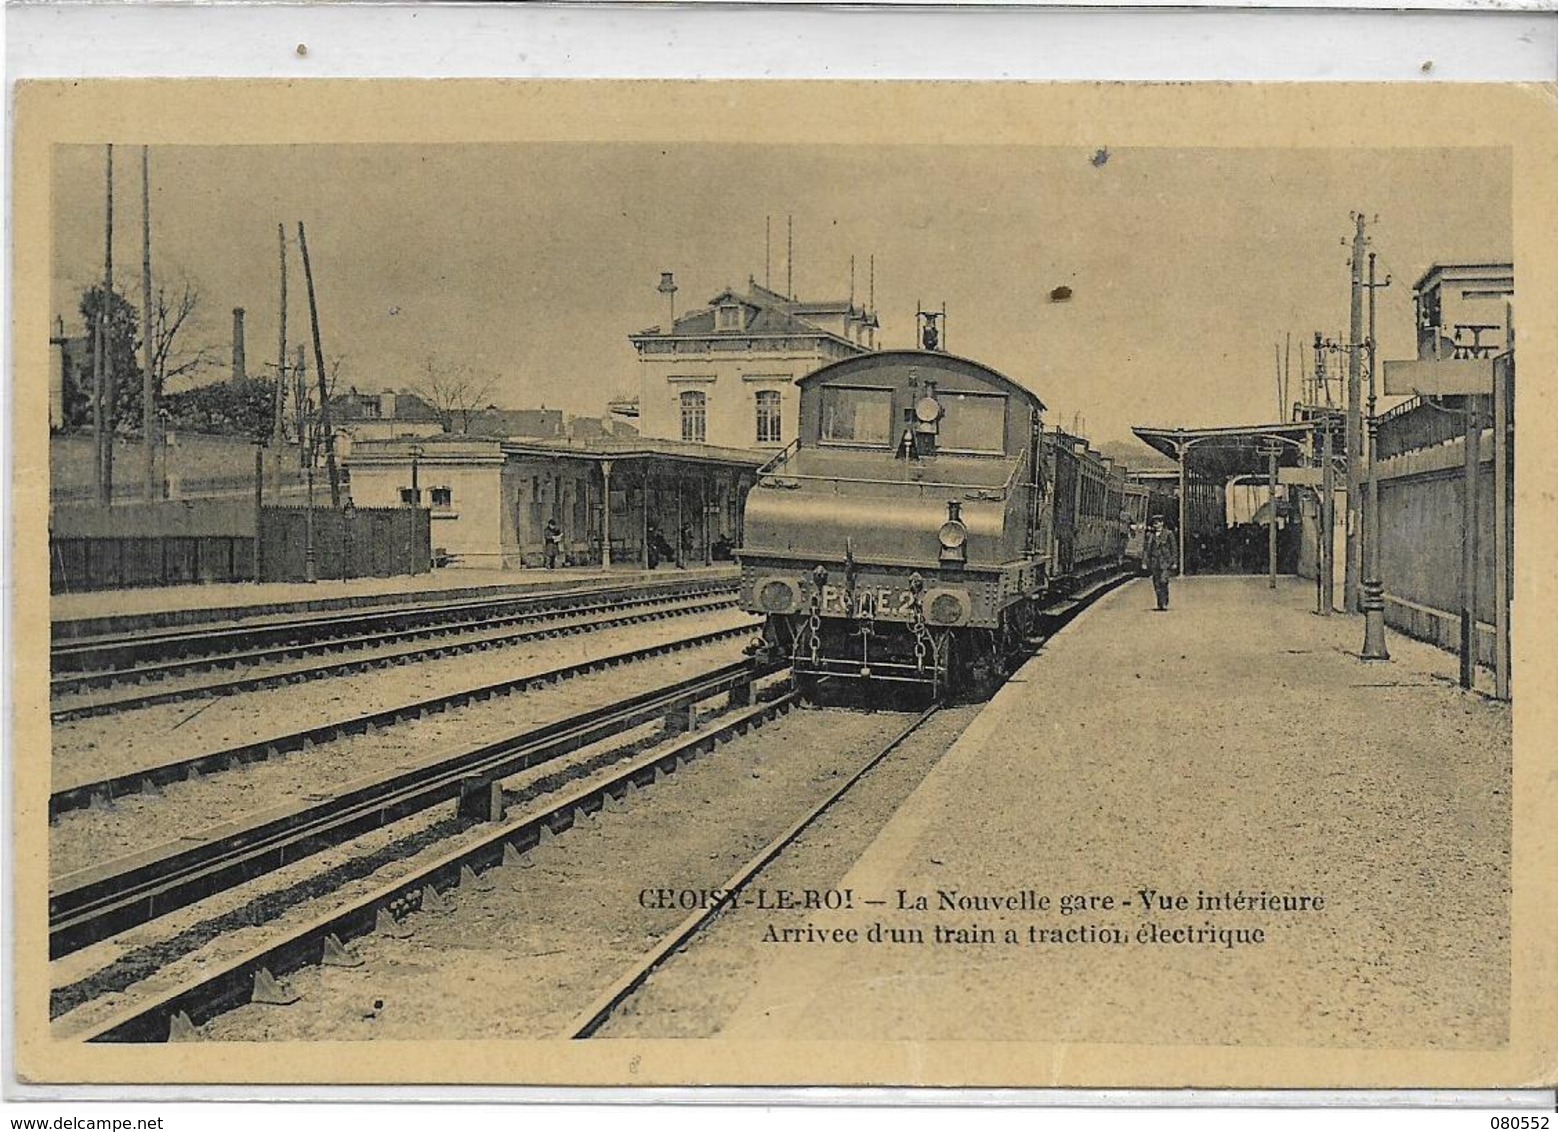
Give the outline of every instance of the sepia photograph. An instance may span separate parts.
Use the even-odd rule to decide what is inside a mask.
[[[1373,89],[1363,113],[1354,88],[681,83],[99,83],[27,85],[17,94],[12,755],[17,1061],[23,1080],[64,1082],[1521,1087],[1555,1080],[1551,715],[1551,396],[1516,397],[1517,351],[1541,374],[1554,363],[1551,93],[1519,88]]]

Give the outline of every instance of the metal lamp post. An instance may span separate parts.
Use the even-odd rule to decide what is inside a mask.
[[[256,435],[251,441],[254,448],[254,528],[253,581],[257,584],[263,582],[263,497],[265,438]]]
[[[1268,499],[1268,554],[1269,588],[1275,590],[1277,585],[1277,464],[1281,444],[1269,439],[1265,446],[1265,454],[1267,459]]]
[[[315,514],[315,430],[312,422],[307,422],[299,437],[300,456],[304,465],[306,485],[305,533],[305,582],[317,583],[317,568]],[[300,421],[306,419],[300,415]]]
[[[1367,416],[1367,470],[1364,577],[1361,588],[1361,605],[1365,620],[1365,634],[1361,657],[1366,660],[1390,660],[1385,637],[1383,584],[1380,578],[1380,557],[1381,535],[1378,467],[1378,421],[1376,395],[1375,291],[1380,286],[1375,284],[1375,254],[1368,256],[1369,324],[1366,344],[1368,367]]]
[[[420,445],[412,445],[410,449],[411,465],[411,494],[409,506],[414,512],[421,508],[419,477],[419,461],[423,453]],[[415,555],[416,538],[415,533],[415,523],[408,523],[406,528],[407,532],[407,548],[405,561],[407,568],[411,568]]]

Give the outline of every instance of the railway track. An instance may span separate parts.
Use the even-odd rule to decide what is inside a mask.
[[[573,1040],[589,1038],[611,1017],[612,1013],[636,991],[652,973],[718,917],[730,905],[720,900],[694,911],[572,1021],[558,1037]],[[868,773],[933,718],[943,708],[939,702],[928,707],[893,737],[836,788],[744,863],[716,889],[725,893],[738,893],[748,885],[798,837],[839,801]]]
[[[498,784],[504,778],[744,686],[771,672],[741,660],[626,699],[473,748],[435,753],[410,770],[346,783],[300,801],[274,807],[146,851],[72,872],[51,881],[49,902],[50,956],[56,958],[358,835],[446,801],[459,799],[462,811],[489,819],[502,807]]]
[[[734,594],[735,582],[723,579],[676,580],[670,583],[604,586],[554,593],[498,596],[360,610],[320,612],[202,626],[58,640],[51,645],[51,696],[122,684],[140,683],[174,674],[282,659],[328,648],[345,649],[387,645],[409,638],[466,633],[534,621],[550,615],[594,613],[700,595]]]
[[[230,695],[581,633],[598,631],[667,618],[709,612],[734,605],[734,594],[725,589],[677,596],[647,595],[621,602],[594,602],[555,615],[537,614],[508,619],[520,622],[517,628],[494,628],[490,622],[472,621],[440,626],[409,641],[405,632],[361,636],[328,642],[327,650],[351,654],[323,660],[313,659],[314,648],[296,645],[221,656],[220,668],[267,667],[231,676],[210,671],[218,666],[217,658],[202,658],[137,669],[143,677],[129,688],[93,683],[105,691],[84,694],[80,680],[97,681],[107,673],[62,677],[52,682],[61,688],[50,721],[57,723],[192,699]],[[194,680],[179,680],[180,674],[194,674]]]
[[[592,777],[539,799],[519,813],[506,813],[477,840],[444,855],[325,914],[290,929],[250,951],[212,965],[191,980],[146,998],[71,1035],[72,1040],[95,1042],[160,1042],[191,1037],[195,1026],[239,1005],[287,993],[279,978],[303,966],[356,964],[348,945],[352,939],[374,932],[404,936],[401,921],[410,913],[442,906],[453,889],[491,884],[489,871],[517,866],[526,851],[605,809],[617,809],[625,799],[724,743],[792,709],[797,701],[793,691],[763,702],[738,707],[719,718],[715,724],[627,758],[602,775]],[[744,678],[728,687],[733,692],[777,671],[747,668]],[[707,682],[701,690],[687,690],[686,695],[718,695]]]
[[[348,941],[373,932],[404,936],[403,917],[417,911],[447,911],[452,889],[490,887],[489,870],[521,866],[525,851],[605,809],[619,809],[624,799],[721,742],[791,708],[797,701],[793,691],[766,703],[732,710],[712,730],[687,734],[672,744],[631,756],[608,771],[527,803],[522,813],[487,813],[493,820],[478,839],[303,924],[289,928],[266,944],[229,959],[217,960],[193,978],[77,1030],[70,1039],[100,1042],[155,1042],[195,1037],[194,1026],[247,1002],[290,1001],[279,977],[305,966],[356,965]],[[707,911],[688,916],[569,1025],[565,1037],[585,1038],[597,1031],[665,960],[711,923],[714,917]],[[750,883],[869,772],[939,712],[937,703],[904,727],[826,797],[755,854],[720,887],[730,891]],[[439,784],[443,800],[459,797],[478,807],[493,804],[492,776],[504,773],[498,766],[487,776],[449,770]],[[1118,576],[1103,579],[1047,612],[1055,632],[1095,598],[1125,579]],[[340,814],[341,823],[360,819],[381,802],[367,800],[357,819]],[[133,899],[122,879],[109,885]],[[503,756],[493,751],[492,758],[524,759],[517,750]],[[276,846],[261,846],[256,852],[277,852]],[[666,711],[663,703],[643,719]],[[587,726],[592,712],[576,718]],[[535,758],[512,766],[536,766]],[[204,882],[195,875],[192,893]],[[239,867],[235,858],[224,867]]]
[[[68,810],[112,804],[113,800],[134,793],[155,793],[163,786],[295,752],[352,735],[367,733],[498,697],[512,695],[580,676],[671,652],[740,637],[752,633],[754,622],[611,653],[471,688],[467,688],[290,731],[280,732],[232,745],[168,758],[158,764],[140,765],[107,777],[89,777],[55,782],[48,801],[51,819]]]

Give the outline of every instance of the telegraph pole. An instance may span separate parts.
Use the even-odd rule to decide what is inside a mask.
[[[305,348],[301,343],[296,346],[296,363],[294,368],[295,400],[300,457],[305,475],[306,488],[305,535],[305,580],[311,583],[317,581],[315,523],[314,464],[314,441],[307,411],[308,405]]]
[[[1376,306],[1376,290],[1390,285],[1390,276],[1382,284],[1375,281],[1375,253],[1368,254],[1368,398],[1367,402],[1368,428],[1368,473],[1365,540],[1365,567],[1362,588],[1362,606],[1365,619],[1365,637],[1361,657],[1366,660],[1390,660],[1386,643],[1383,598],[1383,584],[1380,577],[1381,533],[1378,469],[1378,418],[1376,410],[1377,375]]]
[[[287,369],[287,271],[285,246],[286,242],[284,225],[278,222],[279,266],[279,316],[277,381],[273,407],[274,411],[272,443],[278,469],[284,442],[284,410]]]
[[[1360,611],[1361,605],[1360,576],[1361,559],[1360,524],[1362,452],[1361,377],[1363,338],[1363,264],[1367,239],[1365,233],[1365,218],[1361,212],[1355,215],[1356,230],[1352,243],[1351,263],[1350,324],[1347,344],[1348,362],[1347,410],[1345,432],[1346,456],[1346,516],[1345,609],[1350,612]]]
[[[112,341],[113,251],[113,145],[106,146],[106,183],[104,280],[99,306],[97,349],[95,355],[97,377],[94,401],[94,420],[97,443],[97,482],[99,502],[105,505],[112,504],[112,479],[114,416],[116,385],[111,356]]]
[[[1320,570],[1322,594],[1320,612],[1322,616],[1329,616],[1333,613],[1334,579],[1334,471],[1332,414],[1327,412],[1323,419],[1322,450],[1322,477],[1321,528],[1322,553]]]
[[[320,338],[318,312],[303,221],[298,221],[300,248],[305,274],[306,289],[308,294],[313,345],[321,403],[319,409],[320,418],[319,425],[323,432],[332,509],[339,510],[341,505],[340,479],[334,451],[334,438],[329,409],[329,394]]]
[[[156,394],[153,371],[153,351],[151,329],[152,278],[151,273],[151,234],[149,204],[149,146],[142,146],[143,255],[142,260],[142,353],[143,359],[142,410],[144,493],[147,501],[157,500],[161,494],[157,481],[155,456],[158,428]]]

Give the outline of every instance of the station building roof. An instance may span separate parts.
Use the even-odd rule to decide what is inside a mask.
[[[560,438],[516,437],[503,438],[460,435],[359,442],[351,444],[347,458],[355,464],[403,463],[415,455],[425,463],[451,462],[457,463],[501,461],[511,456],[565,460],[612,461],[658,460],[685,464],[756,470],[773,455],[769,452],[643,437],[618,437]]]
[[[602,460],[658,459],[756,469],[772,457],[772,453],[760,451],[639,436],[629,437],[593,437],[586,439],[550,439],[512,438],[503,442],[504,452],[522,455],[547,455]]]
[[[1267,449],[1274,442],[1278,446],[1278,466],[1295,466],[1300,464],[1315,430],[1313,421],[1204,428],[1159,428],[1133,425],[1133,433],[1148,446],[1179,463],[1183,459],[1186,474],[1220,482],[1243,475],[1264,475],[1267,470]]]

